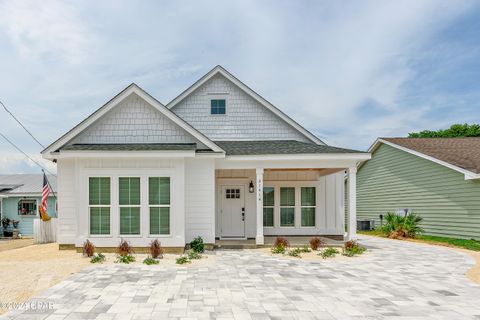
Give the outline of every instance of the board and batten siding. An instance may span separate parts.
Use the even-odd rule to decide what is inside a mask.
[[[387,145],[381,144],[374,152],[371,159],[360,168],[357,175],[357,218],[375,219],[379,226],[379,215],[399,209],[408,208],[423,218],[422,226],[426,234],[440,236],[471,239],[469,238],[480,239],[480,181],[472,180],[465,180],[463,174],[435,163]]]

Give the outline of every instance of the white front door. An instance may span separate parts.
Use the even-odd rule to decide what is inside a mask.
[[[221,233],[222,237],[241,238],[245,238],[245,207],[244,186],[238,186],[222,186],[221,201],[221,218],[222,224]]]

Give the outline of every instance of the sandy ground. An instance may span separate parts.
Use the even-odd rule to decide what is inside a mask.
[[[72,250],[58,250],[58,244],[54,243],[50,244],[35,245],[31,245],[21,248],[15,248],[22,245],[22,240],[10,241],[10,250],[8,250],[7,242],[1,243],[0,256],[0,273],[1,277],[0,286],[0,303],[20,303],[25,301],[60,282],[72,274],[77,272],[88,266],[95,266],[90,263],[90,259],[86,258]],[[160,260],[160,264],[183,267],[206,266],[215,264],[215,256],[210,252],[202,253],[202,258],[183,265],[176,265],[176,259],[180,255],[170,254],[165,254],[163,259]],[[104,264],[110,264],[115,263],[116,255],[112,253],[106,255],[106,261]],[[133,264],[141,264],[147,256],[146,254],[135,254],[136,261]],[[6,310],[0,308],[0,314],[4,313]],[[24,245],[28,245],[27,242],[23,242]],[[101,267],[102,263],[97,266]]]
[[[33,239],[32,239],[26,238],[28,239],[14,239],[16,240],[8,239],[1,239],[0,242],[0,252],[13,249],[25,247],[33,244]]]

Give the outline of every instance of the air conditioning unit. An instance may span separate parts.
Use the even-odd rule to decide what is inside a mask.
[[[372,230],[375,228],[375,220],[371,219],[359,219],[361,220],[357,220],[357,230],[361,231],[365,231]]]

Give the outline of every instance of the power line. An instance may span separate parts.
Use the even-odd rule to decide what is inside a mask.
[[[56,176],[56,175],[51,172],[40,164],[40,163],[33,159],[26,153],[17,146],[3,134],[0,131],[0,136],[2,136],[7,142],[24,155],[38,166],[47,172],[51,175]]]
[[[1,106],[2,105],[6,112],[10,114],[13,118],[34,140],[44,149],[45,149],[45,146],[41,144],[25,126],[21,123],[9,109],[4,105],[2,101],[0,101]]]

